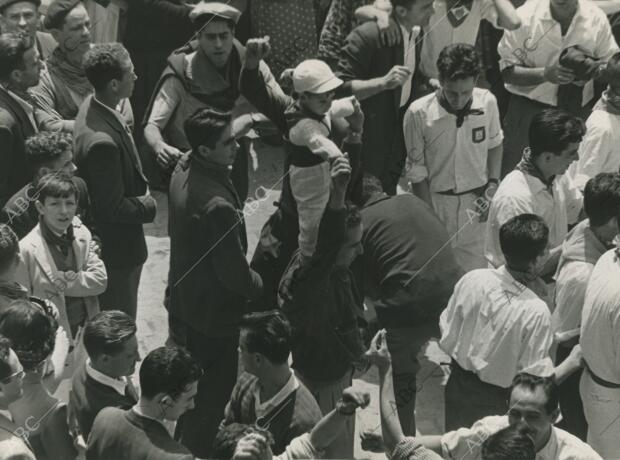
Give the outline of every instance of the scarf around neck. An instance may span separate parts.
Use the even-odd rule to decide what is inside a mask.
[[[473,96],[462,109],[456,110],[452,108],[444,94],[442,90],[439,90],[438,101],[441,107],[448,113],[456,116],[456,127],[460,128],[462,125],[466,116],[471,115],[483,115],[484,111],[481,109],[472,109],[473,100]]]
[[[60,49],[60,46],[56,48],[47,61],[47,67],[51,76],[61,81],[67,87],[84,98],[93,92],[93,88],[86,76],[83,66],[76,66],[70,62],[65,52]]]
[[[531,152],[530,147],[526,147],[524,150],[522,159],[515,168],[520,171],[533,177],[537,178],[551,191],[555,176],[551,176],[547,181],[543,174],[533,161],[531,157]]]
[[[592,110],[602,110],[606,111],[611,114],[616,115],[620,115],[620,95],[613,93],[611,93],[609,87],[602,93],[601,97]]]
[[[50,229],[44,220],[42,216],[39,216],[39,222],[40,226],[42,235],[44,239],[48,244],[53,245],[58,247],[64,256],[67,256],[74,240],[73,225],[70,225],[67,230],[63,235],[58,235]]]

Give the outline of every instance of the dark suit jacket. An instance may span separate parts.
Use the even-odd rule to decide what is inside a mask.
[[[0,86],[0,208],[4,205],[13,195],[32,180],[32,170],[25,154],[25,139],[36,132],[24,109]]]
[[[405,163],[406,154],[402,126],[402,116],[404,111],[400,109],[401,88],[382,92],[361,102],[365,117],[363,136],[362,161],[363,170],[374,175],[381,180],[386,192],[394,195],[397,183]],[[342,51],[337,73],[345,82],[343,90],[350,91],[351,80],[368,80],[386,75],[394,65],[403,65],[404,53],[402,41],[395,46],[387,47],[381,44],[379,29],[375,22],[367,22],[354,29],[346,39],[346,44]]]
[[[130,134],[111,110],[95,100],[93,96],[89,96],[81,106],[75,121],[74,135],[75,153],[79,174],[86,182],[90,194],[94,222],[102,242],[102,258],[108,268],[132,267],[144,263],[147,257],[147,251],[142,224],[154,221],[156,210],[155,200],[150,196],[144,196],[147,190],[147,181],[143,174],[138,154]]]
[[[229,337],[237,334],[237,328],[242,315],[246,312],[248,300],[256,299],[262,293],[262,282],[260,276],[250,268],[246,259],[247,239],[242,205],[225,169],[206,164],[200,159],[185,157],[179,161],[171,180],[169,198],[169,232],[171,243],[169,282],[170,295],[169,312],[206,337]]]

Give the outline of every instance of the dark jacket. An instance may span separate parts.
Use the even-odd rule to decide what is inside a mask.
[[[404,167],[406,155],[402,125],[402,117],[407,105],[400,107],[401,87],[392,90],[384,91],[362,101],[361,105],[365,116],[363,136],[362,161],[363,170],[380,179],[386,192],[392,195],[396,193],[396,185]],[[345,82],[344,91],[350,91],[351,80],[368,80],[386,75],[394,65],[403,65],[404,53],[402,41],[395,46],[387,47],[382,45],[378,27],[375,22],[367,22],[354,29],[346,39],[346,44],[342,50],[337,73]],[[412,96],[415,82],[412,81]]]
[[[147,249],[142,224],[154,221],[156,210],[156,202],[150,195],[146,196],[147,182],[142,172],[142,167],[130,132],[110,110],[97,101],[93,96],[89,96],[82,105],[76,118],[74,132],[75,155],[79,174],[86,182],[91,198],[93,217],[102,245],[102,258],[108,268],[134,267],[143,264],[147,257]]]
[[[456,261],[445,227],[429,206],[418,198],[408,193],[391,197],[384,194],[372,196],[362,209],[363,245],[364,294],[373,300],[382,327],[411,327],[429,319],[436,320],[445,307],[462,272]]]
[[[208,164],[203,159],[186,156],[179,162],[171,180],[169,196],[169,232],[171,243],[169,282],[170,296],[169,311],[198,332],[209,337],[228,337],[237,334],[237,328],[242,315],[246,313],[248,301],[261,295],[262,283],[260,276],[249,268],[246,258],[247,238],[242,204],[230,180],[228,169]]]
[[[35,134],[35,129],[21,105],[9,95],[4,88],[0,87],[0,208],[4,205],[15,193],[32,180],[32,170],[25,153],[25,139]]]
[[[160,422],[139,415],[131,409],[125,411],[111,407],[102,410],[96,419],[89,439],[86,454],[86,460],[191,460],[195,458],[186,447],[173,439],[164,426]]]
[[[82,364],[75,374],[72,380],[72,385],[69,400],[69,410],[72,417],[77,423],[80,433],[86,441],[87,440],[91,430],[94,421],[99,412],[106,407],[114,407],[122,409],[129,409],[138,402],[129,395],[121,395],[114,389],[95,380],[86,373],[86,365]]]
[[[359,324],[362,314],[363,298],[352,273],[348,268],[335,265],[338,252],[345,241],[346,233],[346,209],[333,209],[328,205],[322,217],[315,252],[309,265],[300,267],[300,251],[296,252],[282,278],[279,289],[280,306],[293,326],[293,344],[292,348],[293,366],[304,378],[321,382],[333,381],[341,378],[360,361],[365,349],[361,339]]]
[[[20,239],[26,236],[39,222],[39,214],[36,208],[35,204],[37,196],[36,184],[30,183],[22,188],[9,199],[0,212],[0,223],[4,223],[9,225]],[[86,184],[82,178],[75,176],[72,179],[78,190],[78,198],[77,215],[93,234],[95,231],[90,210],[90,199]]]

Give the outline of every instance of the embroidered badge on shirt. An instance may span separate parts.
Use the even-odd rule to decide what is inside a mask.
[[[448,19],[452,26],[455,28],[459,27],[464,21],[470,13],[470,8],[461,4],[460,6],[456,7],[450,8],[448,12]]]
[[[472,130],[472,142],[475,143],[479,143],[483,142],[486,138],[486,134],[484,125],[480,127],[474,128]]]

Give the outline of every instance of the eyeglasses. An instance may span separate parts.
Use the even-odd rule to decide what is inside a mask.
[[[1,381],[1,382],[6,384],[10,383],[13,379],[21,380],[25,376],[25,372],[23,368],[20,369],[20,370],[10,375]]]

